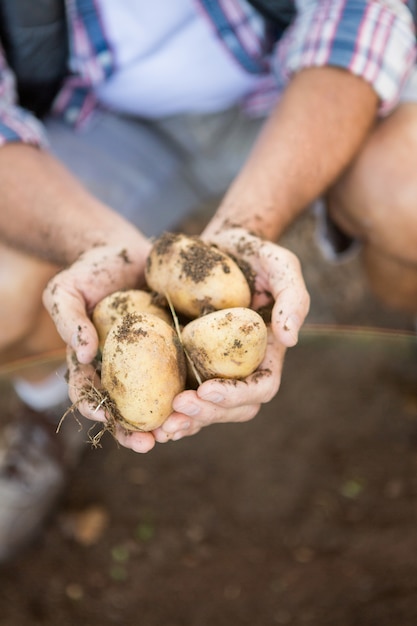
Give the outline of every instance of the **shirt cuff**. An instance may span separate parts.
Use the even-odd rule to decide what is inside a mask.
[[[40,147],[46,147],[48,144],[46,136],[46,132],[42,124],[34,115],[22,108],[17,106],[8,106],[0,107],[0,146],[13,142],[20,142]]]
[[[317,2],[302,0],[298,16],[278,44],[272,63],[279,82],[283,85],[299,70],[310,67],[333,66],[343,68],[362,78],[372,86],[380,100],[380,114],[384,115],[394,108],[398,101],[403,87],[415,61],[416,53],[416,42],[413,18],[407,7],[399,0],[373,0],[369,1],[351,0],[324,0]]]

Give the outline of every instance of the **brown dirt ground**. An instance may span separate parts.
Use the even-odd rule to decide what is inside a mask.
[[[282,626],[414,626],[417,622],[417,391],[417,345],[402,331],[411,329],[410,320],[384,310],[365,289],[357,258],[339,266],[324,263],[314,245],[312,217],[304,216],[283,239],[299,254],[314,302],[299,345],[288,352],[281,391],[250,424],[213,426],[191,439],[160,446],[144,457],[117,447],[110,437],[104,437],[100,450],[89,449],[41,538],[18,559],[0,570],[0,626],[109,626],[115,624],[157,626]],[[181,228],[194,233],[205,217],[204,211]],[[359,327],[390,328],[390,333],[353,330]],[[8,407],[8,394],[3,392],[3,409]]]

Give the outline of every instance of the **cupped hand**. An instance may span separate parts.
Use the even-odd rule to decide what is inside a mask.
[[[176,397],[173,404],[174,412],[154,434],[158,442],[177,440],[196,433],[203,427],[214,423],[227,422],[242,422],[252,419],[259,411],[262,404],[268,402],[275,396],[279,389],[286,349],[297,344],[299,330],[308,312],[310,300],[303,278],[299,260],[293,253],[269,241],[264,241],[241,228],[234,228],[228,231],[222,231],[214,238],[209,236],[220,248],[233,255],[237,260],[249,265],[254,277],[253,297],[251,307],[257,309],[272,307],[271,318],[268,331],[268,344],[264,360],[253,374],[244,380],[236,381],[215,379],[206,381],[195,391],[188,390],[183,392]]]
[[[230,228],[209,235],[208,239],[230,254],[239,262],[249,265],[254,277],[253,296],[251,306],[256,310],[272,306],[271,323],[272,332],[280,343],[287,347],[293,347],[298,342],[298,334],[308,312],[310,304],[310,298],[303,278],[301,265],[299,260],[294,253],[270,241],[264,240],[250,233],[246,229],[240,227]]]
[[[134,251],[123,246],[107,245],[98,246],[85,252],[69,267],[61,271],[48,283],[43,296],[44,304],[52,318],[64,342],[73,349],[79,362],[83,364],[91,363],[96,355],[98,347],[98,337],[90,316],[96,304],[104,297],[120,289],[139,287],[144,282],[144,268],[148,252],[151,244],[145,240],[140,240],[140,244]]]
[[[120,444],[139,452],[148,452],[155,444],[155,437],[149,433],[129,433],[122,427],[110,423],[103,407],[100,403],[100,397],[103,392],[99,375],[96,370],[95,363],[98,347],[98,339],[96,331],[91,321],[91,313],[96,305],[101,299],[117,290],[139,287],[144,283],[144,268],[150,245],[146,240],[141,240],[132,252],[123,246],[98,246],[86,252],[76,261],[66,269],[59,272],[48,284],[44,292],[43,301],[67,347],[68,383],[69,396],[73,404],[82,415],[96,422],[101,422],[104,430],[110,429]],[[95,437],[101,426],[92,424],[91,439]]]
[[[203,382],[196,391],[187,390],[177,395],[173,403],[174,411],[159,429],[154,431],[155,440],[161,443],[171,440],[178,440],[186,436],[193,435],[200,431],[203,427],[216,423],[237,422],[244,422],[253,418],[259,411],[262,404],[272,399],[278,391],[281,379],[282,369],[286,349],[269,330],[267,348],[264,359],[256,371],[244,380],[213,379]]]

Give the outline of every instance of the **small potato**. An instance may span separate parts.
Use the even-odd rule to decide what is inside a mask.
[[[151,293],[137,289],[123,291],[117,291],[107,296],[98,303],[95,308],[92,315],[92,320],[99,337],[99,347],[101,351],[103,350],[104,342],[110,329],[116,321],[120,319],[126,313],[140,312],[151,313],[159,317],[171,325],[172,317],[167,310],[153,303]]]
[[[249,285],[243,273],[236,263],[227,254],[195,237],[189,237],[182,234],[165,233],[156,240],[147,260],[145,275],[149,288],[170,299],[174,309],[192,319],[210,311],[232,307],[249,307],[251,296]]]
[[[175,396],[184,389],[186,373],[185,356],[176,331],[163,320],[153,314],[143,313],[127,313],[111,327],[103,348],[101,378],[103,386],[116,406],[120,415],[114,416],[127,430],[151,431],[161,425],[172,411],[172,402]]]
[[[242,379],[254,372],[264,358],[267,342],[267,328],[261,316],[252,309],[238,307],[213,312],[191,321],[182,330],[182,341],[185,349],[202,379],[205,380],[218,377],[223,378]]]

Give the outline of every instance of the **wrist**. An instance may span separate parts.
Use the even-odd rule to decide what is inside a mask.
[[[253,173],[249,177],[243,169],[241,174],[233,183],[204,232],[210,237],[216,237],[225,231],[230,231],[235,234],[241,229],[250,234],[264,240],[275,241],[282,235],[292,218],[291,210],[284,194],[278,195],[272,187],[257,180]]]
[[[251,231],[241,224],[226,221],[218,224],[209,224],[200,237],[216,245],[220,248],[226,251],[237,251],[244,246],[247,249],[250,244],[258,244],[264,239],[256,233]]]

